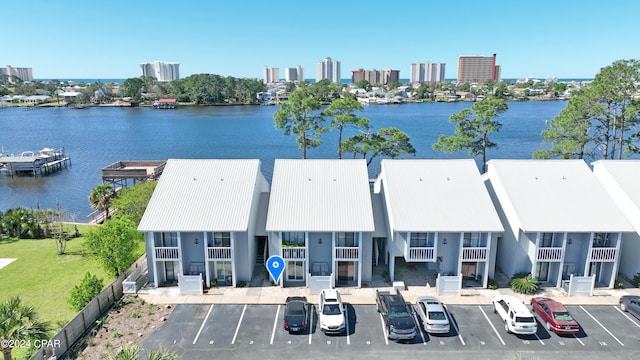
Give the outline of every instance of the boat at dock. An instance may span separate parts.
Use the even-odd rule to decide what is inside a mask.
[[[36,152],[32,151],[22,151],[19,155],[5,154],[0,154],[0,175],[7,175],[11,176],[20,175],[31,175],[35,177],[38,175],[44,176],[60,170],[67,167],[71,164],[70,157],[65,154],[64,148],[56,149],[46,147]]]

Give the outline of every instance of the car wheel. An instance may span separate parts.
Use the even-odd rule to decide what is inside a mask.
[[[621,305],[620,306],[621,310],[626,312],[627,311],[627,307],[625,303],[623,302],[619,304]]]
[[[508,326],[508,324],[505,320],[504,326],[505,330],[507,333],[511,333],[511,332]]]
[[[551,326],[549,322],[546,322],[545,326],[548,331],[551,331]]]

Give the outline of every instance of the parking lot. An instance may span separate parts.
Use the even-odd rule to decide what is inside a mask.
[[[342,358],[356,358],[389,359],[439,355],[449,358],[504,359],[588,359],[598,357],[622,359],[640,359],[640,321],[628,313],[623,313],[617,306],[603,305],[568,305],[568,309],[582,327],[577,335],[561,336],[549,332],[539,322],[537,334],[530,336],[507,334],[499,316],[494,314],[492,305],[448,305],[447,309],[453,325],[448,335],[428,335],[421,328],[415,339],[406,343],[387,340],[383,320],[374,305],[351,305],[346,303],[347,331],[344,335],[327,336],[319,330],[315,305],[309,303],[309,330],[298,334],[290,334],[283,329],[284,305],[177,305],[169,319],[140,344],[146,349],[163,347],[174,350],[185,359],[237,358],[266,359],[298,358],[311,359]]]

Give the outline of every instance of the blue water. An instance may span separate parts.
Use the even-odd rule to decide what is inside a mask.
[[[101,168],[120,160],[164,160],[170,158],[257,158],[261,160],[263,173],[270,180],[275,158],[302,158],[293,137],[285,136],[273,126],[273,115],[278,106],[214,106],[157,110],[149,108],[89,108],[82,110],[58,108],[27,110],[16,108],[0,108],[0,151],[7,153],[19,153],[27,150],[36,151],[44,147],[57,148],[64,147],[71,160],[71,167],[46,177],[0,177],[0,210],[5,211],[18,206],[48,208],[59,206],[82,222],[92,210],[87,199],[92,189],[101,183]],[[471,106],[471,103],[427,103],[423,104],[383,105],[366,106],[360,115],[369,119],[374,128],[396,127],[408,134],[417,152],[415,158],[468,158],[467,153],[447,154],[430,149],[440,134],[450,135],[454,131],[449,116]],[[542,147],[541,133],[547,120],[551,120],[566,106],[566,102],[556,101],[533,102],[509,102],[509,110],[498,118],[503,124],[502,130],[491,137],[500,146],[488,153],[488,158],[530,158],[533,151]],[[308,151],[308,158],[337,158],[337,132],[328,131],[323,137],[323,145]],[[379,158],[370,165],[370,174],[374,177],[379,169]]]

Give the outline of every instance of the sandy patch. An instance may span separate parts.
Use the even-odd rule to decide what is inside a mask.
[[[6,266],[12,262],[16,260],[16,258],[0,258],[0,269],[1,269]]]

